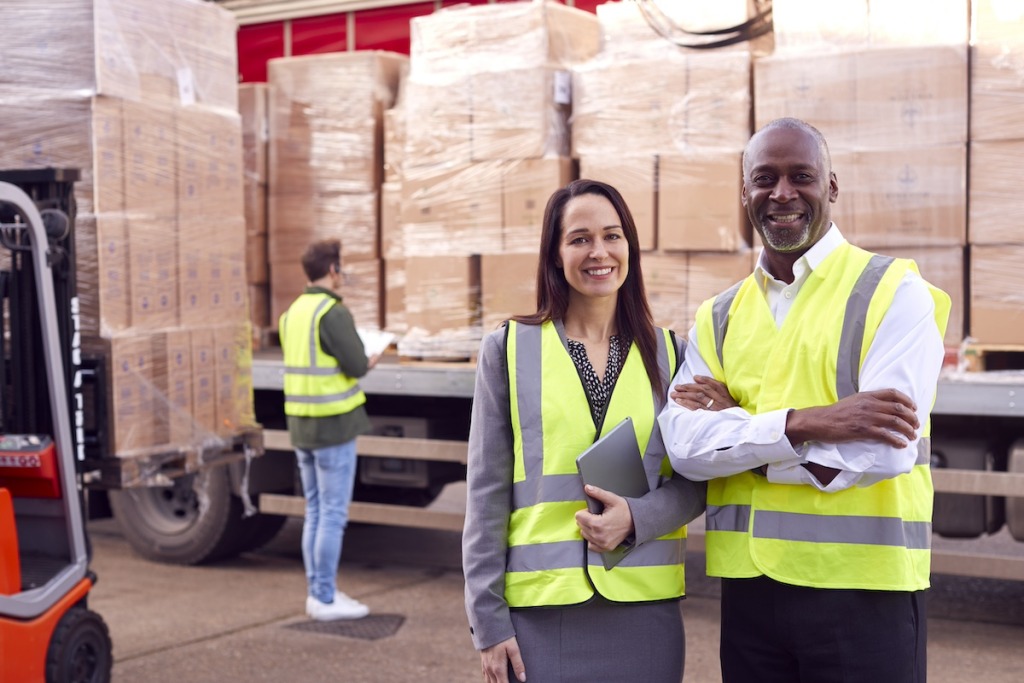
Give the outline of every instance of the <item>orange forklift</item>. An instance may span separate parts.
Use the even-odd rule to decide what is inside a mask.
[[[84,454],[82,415],[82,370],[80,366],[80,310],[75,286],[74,235],[75,208],[73,186],[79,175],[76,169],[37,169],[21,171],[0,171],[0,407],[0,683],[105,683],[111,679],[112,645],[104,620],[86,604],[96,578],[89,568],[90,550],[86,533],[80,467]]]

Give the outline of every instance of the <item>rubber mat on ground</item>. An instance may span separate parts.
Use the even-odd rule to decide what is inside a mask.
[[[307,632],[329,635],[333,635],[368,640],[377,640],[394,635],[405,621],[405,616],[396,614],[372,614],[363,618],[354,620],[339,620],[322,622],[310,620],[288,624],[286,628]]]

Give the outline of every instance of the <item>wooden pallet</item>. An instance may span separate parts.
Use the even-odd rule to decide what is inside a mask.
[[[1024,369],[1024,345],[969,343],[963,348],[963,358],[966,370],[972,372],[1003,370],[1015,370]]]

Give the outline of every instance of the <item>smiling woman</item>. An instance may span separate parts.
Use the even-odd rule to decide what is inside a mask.
[[[463,547],[467,613],[486,681],[560,680],[569,669],[579,678],[677,683],[682,677],[684,645],[678,600],[684,591],[685,524],[702,511],[704,487],[668,473],[654,418],[664,403],[666,387],[683,350],[671,331],[654,327],[644,290],[636,225],[619,192],[607,184],[582,178],[553,193],[543,218],[537,292],[537,313],[513,319],[483,340],[478,362],[468,454],[468,495]],[[651,492],[629,500],[595,487],[583,488],[574,463],[579,454],[627,417],[633,422]],[[633,547],[628,560],[607,571],[601,555],[627,543]],[[588,497],[604,504],[600,515],[587,511]]]

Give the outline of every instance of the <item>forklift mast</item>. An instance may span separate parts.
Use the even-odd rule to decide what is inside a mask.
[[[1,229],[0,241],[10,258],[0,273],[0,297],[7,305],[8,315],[0,320],[0,347],[5,362],[0,365],[0,433],[49,434],[53,428],[42,328],[39,321],[39,296],[32,253],[32,238],[27,230]],[[72,343],[76,325],[72,313],[72,301],[77,308],[73,225],[75,218],[73,186],[79,175],[77,170],[53,169],[0,171],[0,181],[16,185],[32,199],[40,213],[48,240],[46,257],[51,267],[60,353],[69,415],[74,413],[71,379],[76,369],[73,365]],[[0,223],[6,226],[23,223],[25,219],[11,204],[4,204],[0,210]]]

